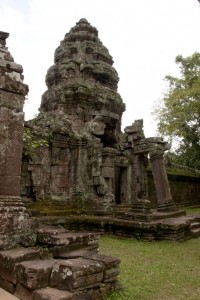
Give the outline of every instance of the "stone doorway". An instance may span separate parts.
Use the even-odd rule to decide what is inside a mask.
[[[115,203],[118,204],[126,204],[126,200],[127,186],[127,169],[126,167],[122,167],[116,166],[115,169]]]

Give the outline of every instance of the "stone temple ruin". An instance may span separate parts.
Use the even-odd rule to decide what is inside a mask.
[[[130,233],[151,239],[170,237],[180,239],[190,235],[190,222],[185,218],[180,219],[177,228],[177,217],[184,216],[184,212],[178,210],[172,198],[164,164],[163,156],[168,147],[167,143],[161,138],[145,138],[143,130],[143,120],[136,120],[131,126],[125,127],[125,133],[121,133],[121,117],[126,107],[117,91],[119,77],[113,66],[113,60],[107,49],[99,39],[97,29],[91,26],[86,19],[81,19],[66,35],[55,52],[54,59],[54,65],[49,68],[46,77],[47,90],[43,95],[38,117],[26,123],[26,127],[34,136],[47,141],[49,147],[40,147],[35,150],[33,156],[24,158],[22,166],[22,197],[33,198],[42,205],[48,203],[63,210],[81,214],[104,215],[105,227],[115,233],[123,231],[128,231],[127,222],[131,222],[133,229]],[[157,209],[153,211],[148,197],[147,172],[149,157],[157,195]],[[99,221],[102,225],[102,218],[95,218],[95,225]],[[93,220],[89,227],[94,227]],[[71,218],[65,222],[73,222]],[[165,222],[159,220],[167,218]],[[105,214],[109,215],[106,220]],[[111,220],[110,215],[115,218]]]
[[[142,119],[136,121],[125,129],[125,134],[121,134],[121,119],[125,106],[117,90],[118,74],[112,65],[113,61],[108,51],[99,39],[96,28],[92,27],[85,19],[81,19],[68,33],[55,51],[54,64],[48,71],[46,77],[47,91],[43,94],[39,115],[33,120],[26,122],[26,126],[36,135],[49,141],[49,147],[45,147],[35,150],[34,156],[23,161],[22,186],[22,194],[28,197],[36,197],[36,199],[62,199],[66,205],[71,205],[78,200],[84,209],[103,214],[112,212],[116,205],[130,205],[139,211],[145,207],[148,211],[147,170],[149,153],[152,162],[153,172],[159,193],[158,200],[158,210],[174,210],[175,206],[171,198],[167,180],[162,161],[163,156],[167,144],[158,138],[144,138]]]
[[[95,233],[83,232],[70,232],[62,227],[40,225],[36,219],[30,218],[20,198],[20,186],[21,162],[23,143],[22,139],[24,120],[23,105],[25,97],[28,91],[28,86],[23,83],[22,66],[15,63],[6,46],[6,41],[8,33],[0,32],[0,154],[0,296],[4,299],[39,300],[97,300],[108,294],[112,290],[118,288],[119,259],[112,257],[98,254],[99,240],[99,235]],[[10,297],[4,290],[15,295]]]
[[[185,212],[178,210],[172,198],[163,160],[163,156],[169,145],[160,138],[145,138],[143,130],[143,120],[137,120],[122,133],[121,128],[121,117],[126,107],[117,91],[118,75],[112,65],[113,61],[108,51],[99,39],[97,30],[88,23],[86,19],[81,19],[68,33],[55,51],[54,64],[48,71],[46,77],[47,91],[43,94],[39,116],[25,123],[25,129],[29,135],[31,142],[40,141],[40,146],[27,151],[27,144],[22,139],[24,122],[23,105],[29,87],[23,83],[22,67],[15,63],[6,46],[7,33],[0,31],[0,178],[0,287],[23,300],[49,300],[53,299],[92,300],[100,299],[118,286],[119,259],[98,254],[99,235],[95,231],[142,238],[150,240],[159,239],[182,240],[200,235],[200,216],[186,216]],[[157,209],[151,209],[151,203],[148,199],[147,170],[150,160],[157,196]],[[31,208],[34,203],[38,211],[49,207],[51,214],[44,216],[30,217],[28,213],[36,213]],[[29,210],[25,208],[26,199],[31,199]],[[81,232],[67,231],[81,229]],[[24,145],[22,165],[21,160]]]

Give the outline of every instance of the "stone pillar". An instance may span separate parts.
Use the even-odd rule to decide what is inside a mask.
[[[24,242],[26,245],[26,236],[25,232],[29,233],[28,216],[21,201],[20,194],[20,185],[21,163],[23,143],[23,130],[24,118],[23,107],[25,96],[28,92],[28,86],[23,83],[22,66],[15,63],[6,46],[6,40],[9,34],[4,32],[0,32],[0,249],[5,249],[14,247],[16,245],[21,243],[24,237]]]
[[[157,210],[160,211],[172,211],[176,210],[176,206],[172,199],[170,188],[168,180],[165,166],[163,157],[164,155],[164,151],[162,150],[154,150],[149,153],[154,181],[156,190],[157,198]]]
[[[127,143],[126,148],[129,149],[129,154],[132,159],[132,208],[131,212],[127,214],[128,217],[132,217],[134,220],[147,221],[152,219],[151,203],[148,199],[147,173],[148,161],[148,152],[146,140],[143,130],[143,120],[136,120],[132,125],[125,128],[125,132],[127,135]]]

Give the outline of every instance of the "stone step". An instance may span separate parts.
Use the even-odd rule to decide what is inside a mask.
[[[51,246],[55,246],[72,245],[88,246],[94,244],[98,246],[99,238],[100,238],[98,234],[97,233],[79,232],[67,232],[67,230],[59,228],[48,228],[43,227],[45,228],[40,228],[37,230],[38,236],[38,243],[41,244],[47,244]]]
[[[57,261],[53,259],[49,259],[43,260],[39,259],[39,260],[26,261],[18,263],[16,267],[17,267],[17,270],[16,270],[18,282],[19,283],[29,289],[33,290],[41,288],[47,287],[49,283],[49,279],[53,268]]]
[[[196,238],[200,237],[200,226],[199,228],[195,228],[191,229],[191,231],[192,237]]]
[[[193,229],[200,228],[200,222],[193,222],[190,224],[190,228]]]
[[[33,300],[67,300],[71,300],[75,299],[74,294],[71,293],[67,291],[63,291],[53,288],[48,287],[46,288],[45,288],[37,290],[34,291],[32,296],[33,298]]]
[[[22,257],[18,254],[14,268],[15,272],[15,283],[11,292],[16,297],[12,298],[8,298],[8,300],[20,299],[21,300],[83,300],[94,299],[92,300],[102,299],[101,294],[102,290],[106,293],[114,288],[119,287],[117,277],[119,273],[119,266],[120,260],[117,258],[98,254],[94,255],[90,255],[84,258],[68,259],[45,259],[47,260],[37,259],[18,262]],[[1,277],[5,276],[0,269]],[[6,298],[0,298],[1,300],[6,300]]]
[[[21,247],[9,250],[0,251],[0,287],[22,300],[89,300],[87,299],[96,300],[102,299],[102,293],[106,295],[112,290],[119,287],[117,277],[119,273],[119,265],[120,261],[116,258],[98,255],[99,238],[99,234],[87,232],[69,232],[62,227],[58,227],[46,225],[40,225],[37,231],[39,243],[36,248],[23,248]]]
[[[62,246],[54,247],[52,251],[53,257],[56,258],[63,258],[67,259],[71,258],[86,257],[92,255],[97,254],[99,250],[98,248],[98,244],[97,246],[93,246],[83,247],[81,249],[79,245],[75,247],[69,247],[68,245],[66,246]]]
[[[1,282],[1,287],[5,288],[7,291],[13,293],[14,286],[17,282],[16,264],[21,262],[23,261],[27,261],[31,260],[40,259],[40,254],[38,250],[33,248],[25,248],[19,247],[21,248],[15,248],[10,250],[0,251],[0,274],[2,279]]]
[[[63,260],[58,260],[58,263],[54,265],[49,282],[49,286],[62,290],[66,290],[70,292],[75,292],[81,290],[86,290],[86,289],[98,287],[103,280],[103,274],[105,266],[97,261],[83,258],[79,258],[75,259]]]
[[[72,233],[63,233],[51,236],[51,241],[49,242],[53,244],[50,245],[60,246],[65,245],[71,245],[75,244],[86,245],[90,244],[90,242],[98,243],[99,239],[97,234],[93,233],[82,233],[74,232]]]

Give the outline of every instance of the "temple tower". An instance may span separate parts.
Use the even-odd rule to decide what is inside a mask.
[[[112,65],[113,61],[107,49],[102,43],[98,37],[98,33],[97,29],[89,24],[86,19],[81,19],[65,36],[64,40],[60,42],[60,46],[56,49],[54,57],[54,65],[48,71],[46,77],[46,82],[48,90],[43,94],[40,112],[45,113],[55,112],[56,114],[63,113],[67,116],[68,121],[73,131],[82,133],[81,132],[86,123],[91,122],[91,130],[94,135],[100,136],[104,145],[110,146],[118,141],[120,130],[122,113],[125,109],[125,105],[117,91],[118,75]],[[98,123],[100,128],[96,129]]]
[[[49,149],[38,150],[37,155],[30,161],[31,177],[25,182],[33,182],[33,188],[31,187],[37,197],[56,199],[62,195],[62,199],[76,203],[84,201],[88,203],[95,202],[91,206],[104,207],[103,211],[108,210],[114,200],[115,180],[116,158],[121,130],[121,119],[125,106],[117,90],[118,75],[113,66],[113,60],[107,49],[98,38],[98,32],[96,28],[91,26],[86,19],[81,19],[66,35],[55,52],[54,59],[54,65],[47,70],[46,80],[47,90],[43,95],[38,117],[26,124],[37,134],[51,140]]]

